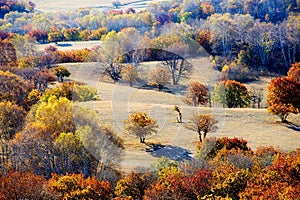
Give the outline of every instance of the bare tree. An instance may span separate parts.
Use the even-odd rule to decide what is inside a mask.
[[[186,59],[188,56],[189,46],[186,44],[181,43],[183,42],[178,42],[171,45],[167,48],[167,50],[162,52],[163,60],[163,65],[165,65],[171,74],[172,78],[172,83],[173,85],[177,85],[180,79],[187,76],[191,73],[192,69],[192,65],[188,62],[187,63]]]

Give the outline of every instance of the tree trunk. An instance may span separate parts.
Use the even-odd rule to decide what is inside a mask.
[[[202,135],[200,129],[198,127],[198,130],[197,133],[198,131],[199,141],[202,142]]]
[[[140,143],[145,143],[145,138],[144,137],[140,137]]]
[[[182,123],[182,116],[181,112],[178,112],[178,116],[177,121],[178,123]]]
[[[207,132],[204,132],[203,138],[205,139],[207,134]]]
[[[282,122],[285,123],[288,121],[286,120],[288,115],[289,114],[280,114],[279,116]]]
[[[163,85],[159,84],[158,85],[159,92],[160,91],[164,90],[163,89]]]

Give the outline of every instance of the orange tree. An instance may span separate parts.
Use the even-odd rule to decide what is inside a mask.
[[[184,127],[190,130],[195,131],[198,133],[200,142],[202,142],[202,132],[203,134],[203,138],[205,138],[208,132],[212,132],[216,131],[218,127],[215,125],[219,122],[211,115],[207,114],[199,114],[195,113],[197,114],[192,115],[190,119],[192,121]]]
[[[300,82],[300,62],[296,62],[298,63],[293,64],[289,70],[288,73],[288,77],[290,77],[292,79],[297,82]]]
[[[285,77],[281,78],[276,78],[272,80],[270,86],[269,85],[268,105],[269,103],[268,111],[275,115],[279,116],[283,123],[284,121],[285,123],[287,116],[291,113],[297,114],[299,112],[300,104],[300,84],[296,82],[292,79],[288,77]]]
[[[118,197],[122,198],[143,199],[144,193],[145,190],[150,187],[151,184],[155,181],[156,177],[153,173],[144,173],[132,172],[132,173],[124,178],[119,180],[115,188],[115,193]]]
[[[10,72],[6,71],[5,72],[0,70],[0,85],[1,83],[0,92],[0,100],[3,101],[9,101],[18,105],[24,106],[25,102],[26,99],[28,95],[33,88],[33,85],[32,85],[21,77],[14,74]]]
[[[9,172],[7,175],[0,178],[0,199],[10,200],[17,199],[52,199],[50,193],[49,193],[45,190],[44,185],[46,184],[46,180],[41,176],[33,174],[29,172],[22,173],[16,172]]]
[[[187,105],[192,105],[196,106],[203,105],[207,104],[209,100],[209,91],[207,87],[203,84],[199,82],[194,82],[190,84],[184,97],[183,98],[184,103],[189,104]]]
[[[136,113],[131,114],[129,118],[128,119],[124,121],[125,127],[124,126],[125,133],[132,135],[134,135],[140,138],[140,142],[142,143],[146,142],[145,141],[146,136],[155,133],[157,133],[157,130],[158,126],[156,120],[155,120],[150,117],[145,113],[140,112],[136,112]]]
[[[253,199],[283,199],[290,200],[299,199],[300,195],[300,151],[298,148],[297,150],[289,153],[279,153],[275,156],[275,160],[273,161],[271,166],[268,166],[263,169],[254,171],[252,178],[248,180],[247,185],[244,191],[239,194],[240,198],[244,200]]]

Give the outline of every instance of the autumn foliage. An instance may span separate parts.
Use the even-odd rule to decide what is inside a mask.
[[[157,130],[158,126],[156,120],[153,119],[145,113],[138,112],[134,112],[136,113],[131,114],[129,118],[123,122],[125,123],[124,129],[125,133],[139,137],[141,143],[144,143],[145,141],[146,136],[149,135],[157,133]]]
[[[286,121],[287,116],[291,113],[297,114],[299,112],[300,104],[300,84],[292,79],[288,77],[285,77],[281,78],[277,78],[272,80],[271,83],[269,87],[268,104],[269,104],[268,111],[280,117],[280,118],[283,122]]]
[[[210,97],[208,88],[203,84],[199,82],[194,82],[190,84],[184,97],[183,98],[184,103],[195,106],[206,105],[209,101],[209,99]]]
[[[47,186],[51,192],[56,193],[58,193],[62,199],[110,199],[112,196],[112,189],[108,182],[102,182],[98,180],[94,177],[90,177],[86,179],[80,174],[68,174],[64,176],[53,175],[53,177],[48,181]]]

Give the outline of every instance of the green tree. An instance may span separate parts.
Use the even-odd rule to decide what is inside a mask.
[[[78,29],[74,28],[70,28],[65,30],[64,30],[63,34],[66,41],[78,41],[79,39],[80,33]]]
[[[247,89],[244,85],[239,82],[231,80],[227,80],[216,84],[214,90],[213,99],[217,102],[222,103],[224,107],[225,105],[229,108],[245,107],[249,106],[251,98],[251,97]]]
[[[54,68],[53,67],[53,72],[56,77],[57,77],[60,82],[63,82],[64,78],[65,77],[69,77],[71,74],[67,68],[61,65],[58,66]]]
[[[155,120],[150,117],[145,113],[138,112],[134,112],[136,113],[131,114],[129,118],[123,122],[125,123],[124,129],[125,133],[139,137],[141,143],[145,143],[145,139],[147,135],[149,135],[157,133],[157,130],[158,126],[156,120]]]
[[[54,42],[56,43],[63,40],[64,38],[63,34],[58,30],[55,30],[51,31],[48,35],[48,41],[50,42]]]

